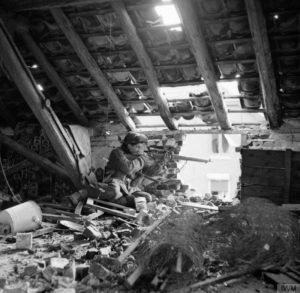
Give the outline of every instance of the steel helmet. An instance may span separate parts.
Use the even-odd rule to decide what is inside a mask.
[[[128,144],[148,143],[148,139],[146,135],[139,133],[133,132],[129,132],[125,137],[123,141],[123,143]]]

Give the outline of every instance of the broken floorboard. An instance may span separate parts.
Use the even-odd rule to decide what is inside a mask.
[[[96,203],[94,199],[88,198],[86,204],[86,206],[91,207],[109,214],[120,217],[125,218],[132,220],[136,219],[136,216],[134,215],[129,214],[124,212],[122,212],[118,210],[112,209],[98,205]]]

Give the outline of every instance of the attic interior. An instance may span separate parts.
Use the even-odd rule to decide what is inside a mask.
[[[287,292],[300,292],[299,180],[300,176],[300,88],[299,1],[257,0],[13,0],[0,2],[0,292]]]

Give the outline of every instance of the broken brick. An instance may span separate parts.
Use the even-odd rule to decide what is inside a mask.
[[[83,235],[90,239],[98,239],[102,238],[102,235],[97,228],[91,225],[87,227],[86,227],[84,231],[83,230]]]
[[[99,254],[99,250],[95,248],[93,248],[89,249],[86,253],[86,258],[87,260],[91,260],[94,259],[95,256]]]
[[[58,270],[62,270],[69,264],[69,260],[65,258],[51,258],[50,261],[50,265],[53,269]]]
[[[33,238],[32,233],[17,233],[16,236],[16,248],[19,249],[32,249],[32,240]]]
[[[25,267],[24,272],[24,274],[23,272],[24,276],[28,276],[30,277],[36,275],[38,271],[38,265],[32,265]]]
[[[105,280],[103,279],[105,279],[113,273],[100,264],[96,262],[93,262],[90,266],[89,272],[93,274],[93,275],[99,279]]]

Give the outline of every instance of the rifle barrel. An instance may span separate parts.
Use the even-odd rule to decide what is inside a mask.
[[[172,153],[172,158],[176,160],[180,160],[189,161],[205,163],[211,162],[211,159],[205,160],[207,159],[203,159],[192,157],[184,156],[173,154]],[[154,154],[155,157],[161,159],[165,156],[164,155],[163,153],[157,153],[159,154]]]
[[[173,155],[173,158],[177,160],[182,160],[189,161],[198,162],[207,163],[211,161],[210,159],[206,160],[207,159],[201,159],[193,157],[183,156],[177,155]]]

